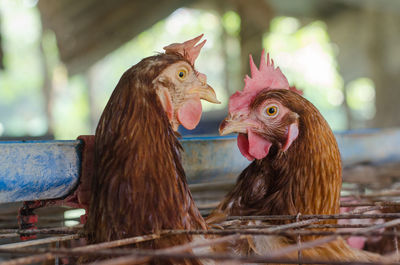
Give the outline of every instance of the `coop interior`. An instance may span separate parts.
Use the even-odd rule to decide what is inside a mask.
[[[218,1],[209,0],[171,1],[98,1],[0,0],[0,265],[35,264],[348,264],[400,264],[399,242],[400,236],[400,118],[399,114],[400,82],[400,2],[393,0],[372,1],[318,0],[244,0]],[[93,177],[96,170],[90,167],[95,151],[93,141],[102,113],[118,82],[125,71],[145,58],[164,52],[163,48],[173,43],[182,43],[202,34],[207,41],[198,58],[185,57],[185,61],[196,60],[196,73],[205,74],[220,104],[202,101],[202,115],[194,129],[182,122],[177,130],[182,151],[180,158],[195,205],[205,220],[235,187],[239,175],[252,163],[235,133],[220,137],[222,122],[231,113],[230,96],[248,85],[243,82],[246,75],[254,78],[254,68],[249,58],[250,53],[257,68],[265,59],[262,50],[268,53],[267,61],[280,69],[292,87],[316,107],[332,129],[340,151],[341,171],[340,212],[332,214],[288,214],[228,215],[208,224],[206,229],[165,229],[152,233],[95,243],[88,243],[85,224],[89,211],[81,208],[74,197],[81,188],[83,178]],[[331,260],[323,255],[305,256],[308,250],[328,245],[342,239],[355,250],[379,254],[380,259],[367,261],[351,258]],[[265,242],[275,237],[287,238],[289,243],[285,246],[266,253],[225,251],[217,251],[220,247],[232,242]],[[200,236],[201,240],[159,248],[142,248],[157,241],[181,236]],[[322,182],[318,184],[329,189],[331,183]],[[321,141],[318,135],[314,135],[314,143]]]

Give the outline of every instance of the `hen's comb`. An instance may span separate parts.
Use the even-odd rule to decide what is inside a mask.
[[[195,46],[203,36],[205,34],[201,34],[201,35],[185,42],[181,43],[174,43],[167,46],[163,48],[167,54],[170,53],[179,53],[193,65],[199,54],[201,49],[204,45],[206,42],[206,40],[203,40],[199,45]]]
[[[258,69],[255,64],[251,55],[250,56],[250,62],[251,78],[247,74],[244,80],[245,84],[243,91],[239,91],[234,94],[230,97],[229,104],[229,112],[239,111],[237,110],[246,111],[248,107],[253,99],[261,90],[268,89],[290,89],[289,84],[286,78],[282,73],[279,67],[274,68],[274,62],[269,57],[269,53],[267,56],[267,60],[265,60],[265,52],[263,49],[261,56],[260,65]]]
[[[263,49],[261,56],[259,70],[253,60],[252,56],[250,54],[250,62],[251,78],[248,76],[245,77],[245,84],[244,91],[256,90],[260,90],[265,88],[278,89],[285,89],[290,87],[287,80],[278,67],[275,70],[273,60],[270,60],[268,53],[267,56],[267,60],[265,60],[265,52]]]

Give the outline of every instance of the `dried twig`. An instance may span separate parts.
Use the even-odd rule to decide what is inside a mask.
[[[33,255],[26,257],[19,258],[8,261],[0,262],[0,265],[22,265],[35,263],[53,259],[55,258],[53,254],[49,253],[44,253],[46,254]]]
[[[317,218],[322,220],[333,219],[377,219],[382,218],[391,219],[400,218],[400,213],[393,213],[371,214],[353,214],[349,213],[347,214],[322,215],[302,215],[300,219],[304,220],[309,219]],[[297,215],[270,215],[268,216],[231,216],[226,219],[231,220],[259,220],[263,221],[280,220],[295,220]]]
[[[71,235],[54,237],[39,239],[21,242],[16,243],[4,244],[0,246],[0,252],[1,250],[10,249],[21,248],[25,247],[38,245],[51,243],[56,242],[66,241],[80,238],[80,235],[76,234],[75,235]]]

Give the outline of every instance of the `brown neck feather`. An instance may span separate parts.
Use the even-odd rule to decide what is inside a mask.
[[[90,211],[86,227],[91,241],[95,242],[118,239],[133,236],[153,233],[165,229],[188,229],[205,228],[204,221],[194,204],[186,180],[180,157],[181,146],[172,129],[151,83],[152,77],[147,78],[138,68],[139,63],[124,74],[112,95],[103,113],[96,131],[96,140],[95,155],[96,171],[95,178],[92,188],[93,194],[91,200]]]
[[[300,114],[299,127],[300,134],[298,138],[288,150],[287,153],[280,153],[272,161],[267,159],[262,162],[263,166],[268,165],[277,177],[273,182],[277,186],[276,191],[287,203],[286,207],[276,208],[277,214],[335,214],[339,213],[341,182],[341,162],[340,153],[334,136],[329,126],[317,109],[308,101],[304,100],[303,105],[304,111]],[[271,193],[271,205],[280,205],[275,201],[278,199],[275,194]]]

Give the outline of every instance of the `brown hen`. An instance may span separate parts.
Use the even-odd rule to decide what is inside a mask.
[[[224,199],[206,221],[211,223],[222,216],[237,215],[286,215],[309,214],[339,214],[341,181],[341,162],[339,150],[334,136],[326,121],[315,107],[298,93],[296,89],[290,87],[284,75],[268,58],[266,64],[263,51],[259,70],[250,58],[252,77],[246,77],[244,90],[237,92],[231,96],[229,104],[229,115],[221,124],[219,132],[223,135],[234,132],[238,133],[238,146],[242,154],[252,162],[240,175],[234,188]],[[379,259],[378,255],[350,248],[340,237],[333,242],[301,251],[304,258],[335,260],[361,260],[366,261]],[[237,246],[239,252],[265,254],[297,242],[294,238],[274,236],[262,237],[257,235],[250,243]],[[297,258],[296,251],[286,257]],[[316,237],[301,237],[306,241]],[[275,224],[281,224],[285,221],[276,221]],[[325,221],[331,223],[336,221]]]
[[[146,58],[126,71],[115,88],[101,116],[95,135],[95,177],[92,184],[92,190],[88,218],[85,228],[87,232],[89,243],[95,243],[160,232],[165,229],[206,229],[205,222],[195,205],[188,187],[184,170],[181,163],[180,153],[182,149],[175,132],[180,124],[189,129],[193,129],[198,123],[202,112],[200,99],[205,99],[218,104],[214,90],[207,84],[205,75],[197,72],[194,68],[194,62],[205,42],[195,46],[201,36],[194,39],[181,44],[174,44],[164,48],[167,52]],[[145,248],[162,248],[185,243],[191,239],[189,235],[168,237],[142,244]],[[183,261],[187,264],[199,264],[196,262]],[[170,264],[169,260],[161,264]]]

